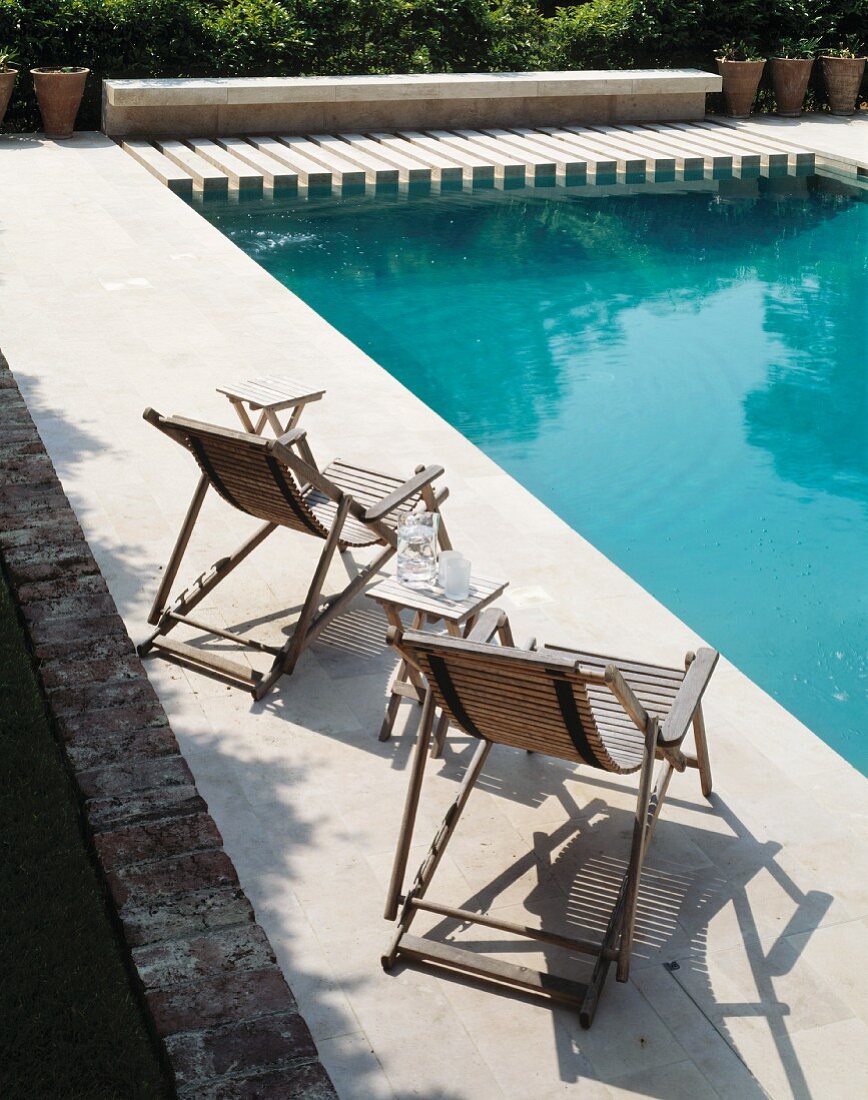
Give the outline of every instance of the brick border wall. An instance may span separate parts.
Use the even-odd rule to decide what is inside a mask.
[[[259,926],[212,820],[68,501],[4,356],[0,353],[0,555],[23,619],[52,722],[80,794],[86,825],[129,951],[134,974],[182,1098],[233,1100],[237,1098],[332,1100],[336,1095],[263,930]]]

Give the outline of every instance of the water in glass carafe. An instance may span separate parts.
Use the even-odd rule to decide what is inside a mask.
[[[401,517],[398,525],[397,577],[400,583],[413,588],[424,588],[433,586],[437,577],[437,526],[439,518],[434,512],[407,513]]]

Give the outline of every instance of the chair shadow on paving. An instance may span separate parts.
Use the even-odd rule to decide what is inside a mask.
[[[753,1050],[740,1051],[740,1021],[754,1020],[764,1027],[794,1100],[809,1100],[812,1096],[787,1026],[792,1007],[776,991],[775,982],[793,971],[810,935],[821,923],[833,900],[829,893],[801,889],[776,858],[784,845],[758,839],[718,794],[707,804],[688,785],[697,778],[688,772],[685,798],[669,795],[644,868],[630,982],[642,989],[643,972],[665,973],[681,1014],[702,1013],[706,1033],[713,1029],[727,1047],[739,1073],[741,1096],[765,1096],[750,1070],[758,1064]],[[492,757],[477,786],[490,797],[534,809],[553,799],[567,819],[550,833],[534,829],[530,851],[499,870],[496,854],[485,872],[494,876],[468,897],[441,897],[450,904],[481,912],[517,905],[519,923],[533,917],[550,932],[599,940],[625,870],[633,822],[634,788],[581,768],[577,773],[559,762],[518,752],[514,765],[501,758],[502,749]],[[383,637],[384,620],[377,610],[359,600],[316,641],[312,652],[333,676],[380,675],[384,683],[395,661]],[[595,1047],[611,1043],[624,1026],[611,974],[593,1029],[580,1032],[575,1014],[562,1007],[551,1010],[562,1081],[605,1078],[592,1064]],[[495,937],[452,920],[419,921],[427,934],[541,969],[584,977],[589,968],[587,957],[559,948]],[[392,757],[393,765],[403,769],[408,763],[419,707],[403,702],[404,729],[385,745],[369,738],[348,738],[355,747]],[[741,951],[751,993],[731,997],[712,964],[714,953]],[[438,777],[457,784],[467,761],[468,740],[453,731],[438,769]],[[751,887],[764,875],[777,894],[773,915],[751,902]],[[718,917],[729,923],[722,946],[709,941],[709,926]],[[523,897],[515,897],[514,885],[535,869],[539,880]],[[687,815],[714,818],[716,826],[708,830],[683,820]],[[290,682],[286,696],[280,690],[272,704],[279,713],[292,697]],[[531,1003],[532,996],[504,988],[500,994]],[[445,982],[467,985],[469,979],[440,971]],[[594,795],[580,806],[573,795],[573,789]],[[476,841],[480,834],[467,819],[461,827]],[[380,692],[371,704],[372,714],[384,700]],[[654,1096],[654,1083],[645,1082],[642,1089]],[[693,1055],[690,1041],[685,1041],[685,1057]],[[801,933],[799,947],[790,937]]]
[[[794,1100],[811,1100],[812,1095],[786,1026],[792,1007],[776,993],[775,983],[794,969],[811,933],[819,927],[833,900],[831,895],[817,890],[803,891],[777,860],[782,844],[757,839],[723,799],[714,793],[706,805],[697,795],[696,802],[669,796],[643,869],[630,982],[643,991],[649,975],[658,991],[651,1004],[659,1004],[661,983],[672,982],[666,1003],[673,1007],[672,1031],[678,1036],[678,1020],[698,1012],[737,1058],[741,1096],[767,1096],[753,1076],[757,1057],[739,1050],[740,1035],[728,1022],[752,1018],[765,1027]],[[550,832],[533,829],[533,847],[467,897],[438,896],[436,875],[431,894],[440,901],[476,912],[499,911],[504,918],[536,925],[556,934],[600,940],[626,870],[633,822],[632,787],[549,762],[532,770],[539,801],[554,793],[569,817]],[[622,1014],[612,971],[592,1030],[580,1032],[574,1011],[559,1007],[551,1009],[561,1080],[607,1079],[594,1065],[597,1048],[632,1042],[630,1013]],[[592,969],[587,956],[452,919],[429,916],[424,934],[540,970],[586,978]],[[499,798],[528,802],[524,789],[507,784],[509,775],[522,771],[518,752],[515,768],[493,756],[479,785]],[[744,952],[739,966],[756,995],[730,999],[731,984],[719,980],[732,952]],[[776,911],[764,913],[749,897],[752,882],[765,874],[778,892]],[[462,772],[459,734],[451,733],[442,774],[456,781]],[[729,909],[735,919],[727,941],[710,949],[709,925]],[[538,881],[516,906],[508,891],[532,870]],[[684,822],[684,813],[713,816],[718,827],[710,831]],[[499,994],[534,1004],[533,996],[502,987]],[[470,979],[440,970],[439,975],[453,984],[474,984]],[[648,1079],[642,1081],[642,1094],[668,1096],[665,1086],[658,1094]],[[692,862],[681,858],[685,847],[693,847],[699,857]],[[700,1061],[687,1035],[684,1055]],[[674,808],[683,820],[666,823],[666,813]],[[712,955],[715,950],[728,957],[715,967]],[[787,938],[799,932],[800,947]],[[582,795],[582,805],[574,799],[571,789]]]
[[[717,794],[708,805],[686,784],[687,798],[668,797],[643,873],[630,985],[641,991],[649,973],[664,974],[681,1017],[701,1016],[706,1040],[712,1030],[727,1047],[731,1073],[739,1075],[740,1096],[765,1096],[748,1067],[758,1067],[755,1051],[741,1053],[739,1021],[755,1020],[765,1027],[794,1100],[810,1100],[811,1093],[787,1027],[791,1006],[776,993],[775,982],[794,969],[807,939],[798,947],[788,937],[818,928],[833,899],[828,894],[802,890],[776,859],[783,845],[758,839]],[[550,932],[599,940],[624,872],[633,822],[633,787],[550,759],[517,753],[513,765],[496,753],[478,783],[485,796],[537,810],[551,799],[565,822],[548,832],[534,828],[528,853],[499,869],[496,854],[484,872],[493,876],[467,897],[442,898],[451,904],[480,912],[516,906],[519,922],[535,919]],[[336,681],[359,677],[365,697],[358,705],[372,716],[381,713],[387,677],[397,661],[385,641],[385,617],[361,596],[316,641],[292,678],[284,678],[267,698],[253,706],[293,720],[305,689],[305,666],[318,668]],[[560,1007],[551,1010],[560,1079],[565,1082],[617,1079],[623,1072],[608,1074],[595,1063],[595,1050],[629,1041],[631,1014],[611,975],[593,1029],[581,1032],[575,1013]],[[430,919],[424,929],[429,935],[544,970],[585,977],[589,970],[588,958],[559,948],[490,936],[451,920]],[[401,707],[402,717],[390,742],[377,742],[374,725],[360,733],[332,727],[305,704],[303,710],[306,728],[391,761],[392,768],[406,769],[420,708],[406,700]],[[709,949],[709,924],[726,913],[732,925],[723,952],[741,950],[754,996],[729,996],[712,964],[717,945]],[[763,875],[770,877],[790,913],[772,929],[768,915],[758,912],[749,897],[751,884]],[[452,785],[461,779],[467,759],[468,739],[452,731],[438,775]],[[232,624],[235,629],[276,628],[285,633],[298,608],[285,608]],[[676,819],[689,815],[715,817],[716,828],[708,830]],[[647,1078],[641,1085],[645,1095],[668,1097],[666,1086]],[[536,871],[538,882],[522,895],[514,892],[519,880]],[[216,650],[228,645],[222,639],[198,636],[195,642]],[[469,820],[462,823],[470,845],[480,837]],[[441,971],[444,982],[466,986],[468,979]],[[532,1004],[531,996],[505,989],[499,994]],[[683,1057],[701,1061],[685,1039]],[[633,1009],[634,1032],[643,1025]],[[637,1033],[633,1038],[640,1044],[652,1041]],[[580,806],[573,792],[586,796]]]

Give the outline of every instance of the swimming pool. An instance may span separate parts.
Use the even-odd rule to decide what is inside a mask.
[[[223,232],[454,425],[859,768],[868,774],[868,568],[868,204],[844,185],[789,177],[664,191],[651,186],[601,195],[591,189],[502,192],[208,204],[203,211]]]

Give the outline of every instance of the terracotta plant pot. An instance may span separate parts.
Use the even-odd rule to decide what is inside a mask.
[[[806,59],[775,57],[770,59],[771,78],[777,107],[777,114],[784,117],[798,117],[802,112],[803,104],[814,61],[811,57]]]
[[[851,58],[822,56],[821,61],[824,80],[831,112],[835,115],[849,115],[854,113],[856,97],[859,91],[866,62],[866,58]]]
[[[56,68],[33,68],[31,72],[46,136],[56,138],[68,137],[72,135],[75,121],[82,97],[89,68],[75,68],[70,71],[62,71]]]
[[[18,73],[14,68],[0,73],[0,124],[2,124]]]
[[[733,118],[749,117],[766,61],[737,61],[717,58],[718,69],[723,81],[723,91],[726,107],[726,113]]]

